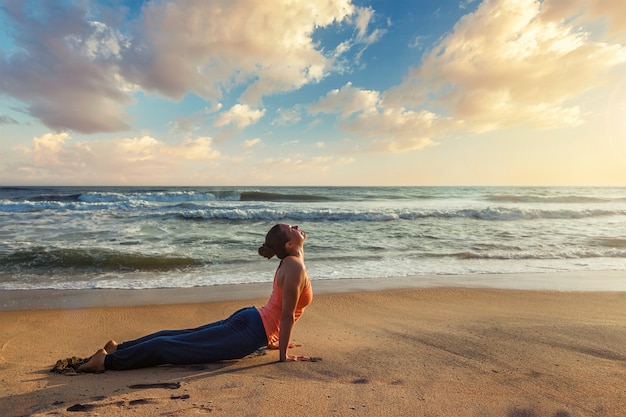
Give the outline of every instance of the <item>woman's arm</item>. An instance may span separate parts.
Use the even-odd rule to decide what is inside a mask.
[[[290,344],[291,336],[295,321],[295,310],[306,278],[304,266],[299,262],[289,259],[283,266],[283,270],[282,291],[283,295],[281,316],[279,341],[280,361],[290,361],[307,360],[310,358],[303,356],[294,356],[286,354]]]

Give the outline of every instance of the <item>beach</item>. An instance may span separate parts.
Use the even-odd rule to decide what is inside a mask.
[[[194,416],[198,415],[251,416],[486,416],[525,417],[626,416],[626,292],[569,288],[565,290],[464,287],[365,286],[360,283],[329,287],[314,281],[315,298],[295,328],[292,341],[297,345],[291,352],[321,358],[316,362],[279,363],[277,351],[264,351],[241,360],[190,366],[171,366],[98,374],[61,375],[49,371],[59,358],[89,356],[110,338],[121,341],[166,328],[186,328],[221,319],[243,306],[265,304],[271,284],[210,289],[128,290],[122,294],[111,290],[84,290],[80,292],[14,292],[19,303],[10,305],[11,291],[2,291],[0,318],[0,408],[3,417],[88,415],[93,416]],[[603,272],[588,272],[587,282],[602,278]],[[609,279],[618,279],[614,272],[607,274]]]

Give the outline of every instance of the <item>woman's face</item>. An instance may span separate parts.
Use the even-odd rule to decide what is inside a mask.
[[[300,230],[299,226],[292,226],[288,224],[284,224],[280,226],[282,230],[289,242],[295,243],[301,246],[306,238],[306,234],[304,231]]]

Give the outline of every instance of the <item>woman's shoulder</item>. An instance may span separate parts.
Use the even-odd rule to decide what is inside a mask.
[[[306,267],[303,261],[300,257],[294,256],[288,256],[283,259],[280,266],[280,272],[283,277],[299,277],[306,273]]]

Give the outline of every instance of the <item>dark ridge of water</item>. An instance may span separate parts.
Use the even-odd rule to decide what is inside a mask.
[[[57,202],[78,202],[82,194],[71,194],[69,195],[40,195],[27,198],[27,201],[38,202],[54,201]]]
[[[0,190],[1,192],[8,191],[14,192],[15,191],[28,191],[32,189],[32,188],[27,187],[11,186],[0,186]]]
[[[240,196],[240,201],[258,201],[281,202],[305,202],[309,201],[313,202],[320,201],[326,201],[331,200],[327,197],[319,196],[318,195],[298,194],[288,194],[264,192],[248,191],[243,191]]]
[[[206,264],[208,262],[181,256],[173,257],[158,255],[137,254],[97,248],[85,249],[52,249],[40,247],[23,250],[0,256],[0,267],[18,270],[28,269],[33,270],[55,268],[112,270],[162,270],[177,269]]]

